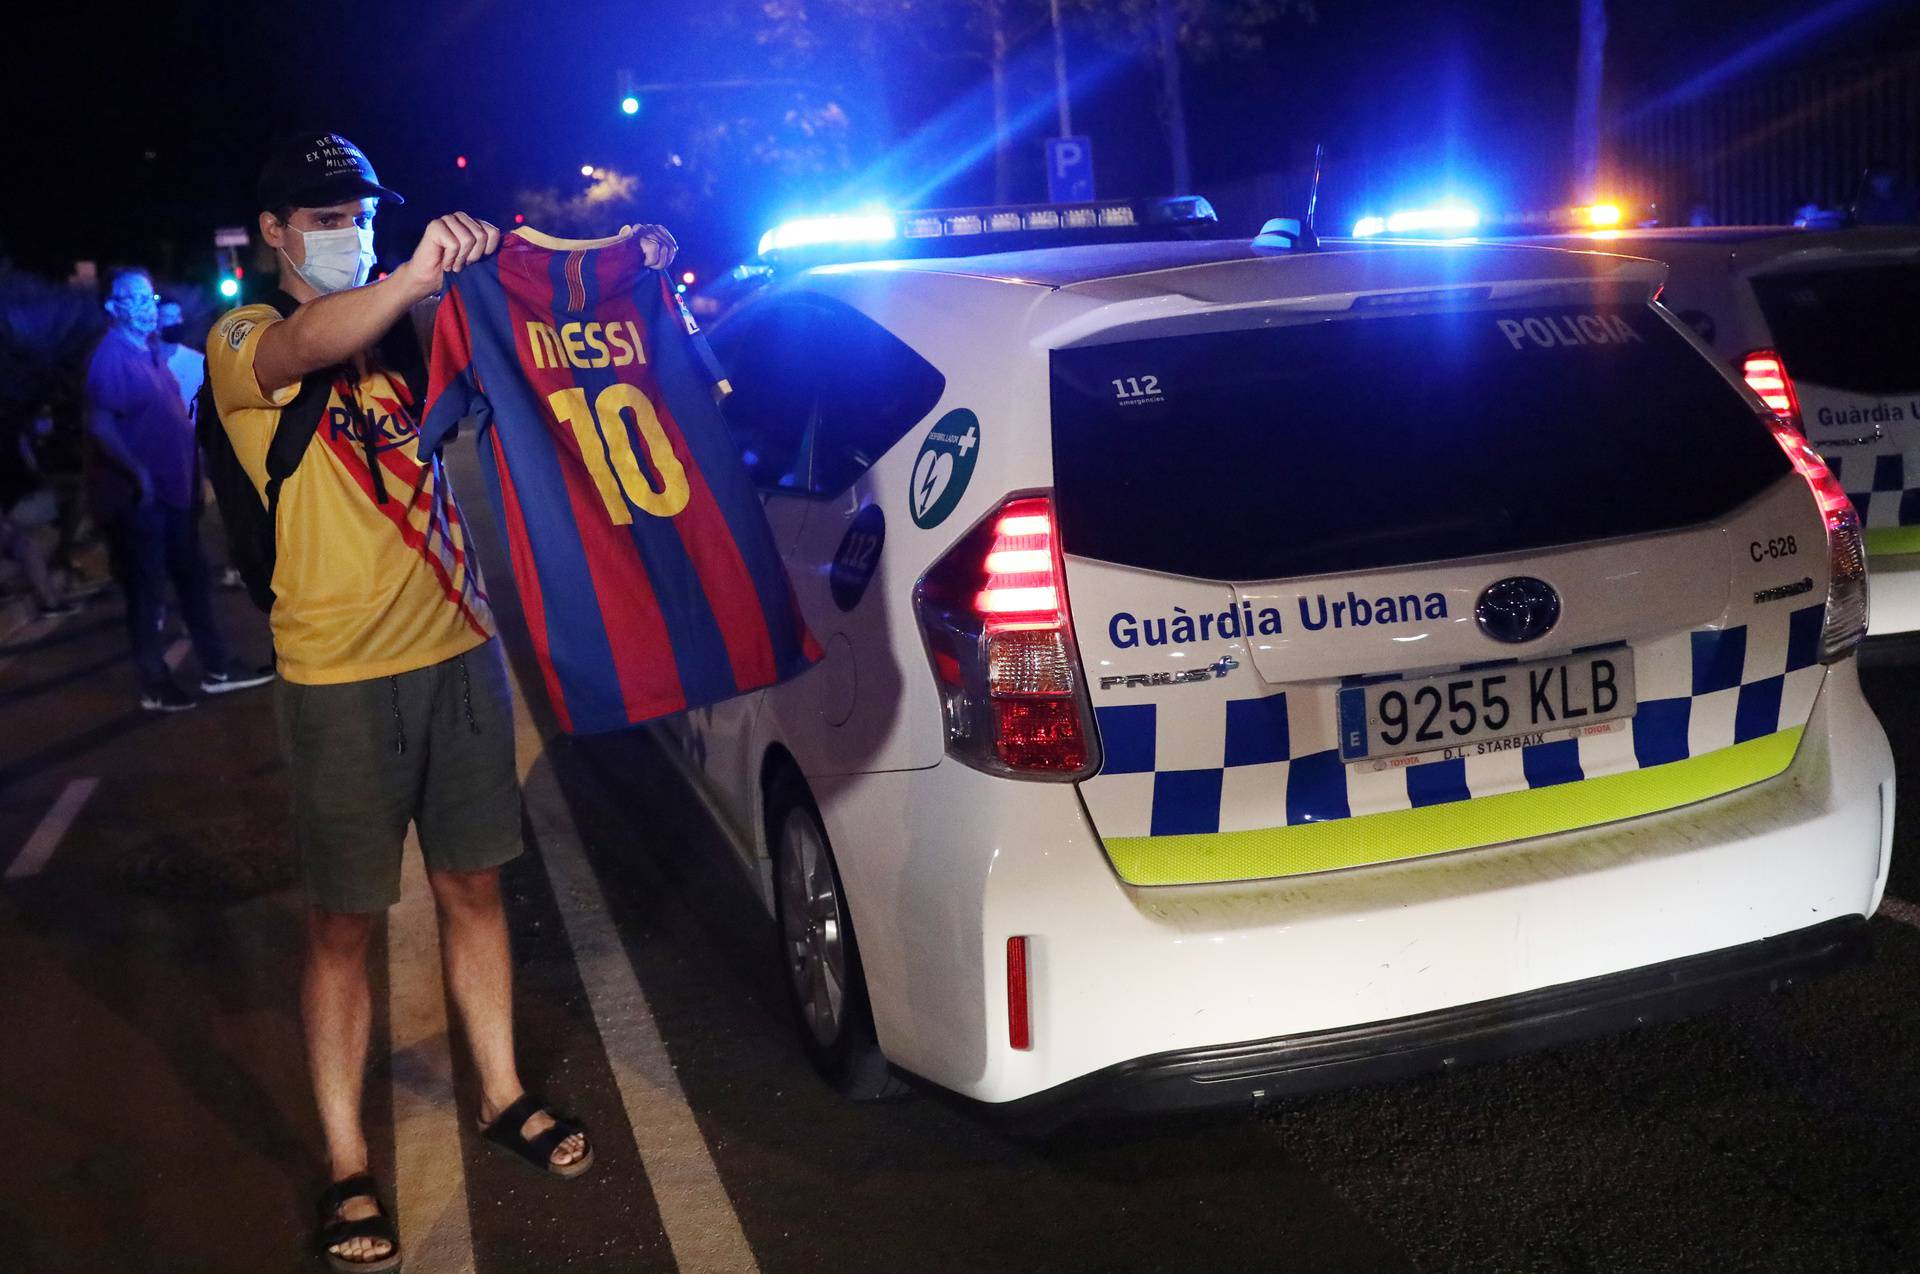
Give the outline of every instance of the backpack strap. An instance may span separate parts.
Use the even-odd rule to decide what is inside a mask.
[[[276,514],[280,488],[299,466],[323,415],[331,393],[333,368],[311,372],[302,380],[299,393],[280,413],[267,453],[265,499],[270,516]],[[300,302],[283,291],[277,290],[264,299],[285,319],[298,309]]]

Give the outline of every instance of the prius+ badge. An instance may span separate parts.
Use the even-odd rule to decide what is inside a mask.
[[[1178,671],[1101,676],[1100,689],[1131,688],[1197,683],[1224,677],[1240,666],[1239,660],[1228,654],[1204,667]]]
[[[1545,581],[1532,577],[1520,576],[1497,580],[1483,591],[1475,606],[1475,617],[1480,628],[1487,636],[1502,643],[1515,644],[1538,639],[1554,629],[1561,614],[1561,600],[1555,589]]]

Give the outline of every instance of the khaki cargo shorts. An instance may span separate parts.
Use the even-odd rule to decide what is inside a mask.
[[[291,774],[293,835],[313,905],[341,914],[380,911],[399,899],[402,850],[409,822],[416,825],[426,864],[431,871],[474,871],[498,866],[516,857],[522,850],[521,800],[515,767],[511,691],[499,641],[495,639],[458,657],[395,676],[331,685],[278,684],[278,725]]]

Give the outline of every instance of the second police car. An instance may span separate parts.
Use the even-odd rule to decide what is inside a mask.
[[[1861,514],[1873,583],[1872,636],[1895,637],[1920,631],[1920,353],[1920,229],[1889,227],[1823,229],[1764,226],[1596,230],[1528,238],[1527,243],[1649,257],[1670,267],[1664,302],[1821,453]]]
[[[1312,251],[1188,237],[1211,213],[1191,201],[1154,232],[1152,208],[1072,209],[1106,241],[992,253],[994,231],[1023,246],[1063,227],[1060,210],[959,213],[885,227],[966,240],[914,258],[786,270],[713,329],[736,389],[728,409],[826,662],[796,682],[677,721],[669,730],[778,920],[800,1036],[823,1073],[851,1096],[883,1095],[905,1074],[1038,1116],[1102,1106],[1217,1104],[1433,1066],[1642,1020],[1826,967],[1854,955],[1887,879],[1893,765],[1850,658],[1868,616],[1860,528],[1842,492],[1816,454],[1654,299],[1666,271],[1645,260],[1524,248],[1351,245]]]

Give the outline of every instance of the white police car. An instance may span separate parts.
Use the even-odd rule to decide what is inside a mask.
[[[1268,252],[1244,241],[1115,242],[991,253],[994,213],[967,214],[971,255],[844,263],[781,273],[712,332],[737,389],[728,408],[826,662],[794,682],[668,727],[778,918],[801,1035],[820,1069],[851,1096],[888,1092],[898,1071],[1019,1111],[1216,1104],[1414,1070],[1644,1020],[1825,967],[1854,954],[1886,881],[1894,784],[1891,758],[1850,659],[1868,610],[1855,515],[1817,457],[1652,297],[1666,271],[1645,260],[1520,248],[1411,246]]]
[[[1920,631],[1920,354],[1920,228],[1868,227],[1837,230],[1809,230],[1775,226],[1607,230],[1527,238],[1528,243],[1647,256],[1670,266],[1664,302],[1780,414],[1807,435],[1850,495],[1863,521],[1873,583],[1872,633],[1876,638]]]

